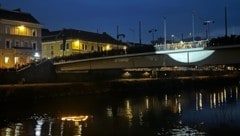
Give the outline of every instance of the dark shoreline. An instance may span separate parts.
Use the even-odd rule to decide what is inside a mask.
[[[121,94],[142,93],[152,93],[150,92],[160,93],[163,91],[168,91],[168,93],[173,92],[171,93],[176,93],[176,91],[185,90],[189,90],[201,88],[209,88],[218,86],[220,87],[226,85],[234,85],[239,84],[239,78],[235,77],[236,78],[212,78],[211,79],[207,78],[183,79],[144,79],[146,80],[140,79],[131,79],[106,81],[88,82],[74,82],[52,83],[41,83],[19,84],[10,84],[0,85],[0,100],[21,99],[37,99],[44,98],[61,97],[65,97],[91,95],[114,94]]]

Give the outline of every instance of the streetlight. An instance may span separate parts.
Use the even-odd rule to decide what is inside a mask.
[[[210,33],[210,29],[209,31],[210,27],[210,24],[215,22],[211,20],[206,20],[208,21],[203,21],[203,25],[206,25],[207,26],[206,31],[206,38],[207,40],[210,36],[209,37]]]
[[[154,35],[156,31],[157,33],[157,29],[152,29],[147,32],[152,33],[152,41],[154,41]]]
[[[175,35],[172,34],[171,36],[172,38],[172,43],[173,45]]]
[[[125,38],[125,34],[118,34],[117,37],[118,41],[122,41],[123,38]]]

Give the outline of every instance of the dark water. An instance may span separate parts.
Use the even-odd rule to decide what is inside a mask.
[[[0,115],[0,132],[1,136],[124,136],[128,135],[147,136],[174,135],[234,135],[240,132],[240,113],[239,84],[235,85],[225,85],[221,87],[216,87],[206,88],[179,90],[157,90],[148,94],[148,90],[139,92],[135,91],[129,94],[112,93],[97,95],[90,95],[66,97],[52,97],[39,99],[11,101],[1,100],[0,106],[1,110]],[[80,116],[82,120],[74,121],[61,120],[61,117]]]

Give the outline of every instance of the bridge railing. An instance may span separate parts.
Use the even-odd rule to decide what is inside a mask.
[[[156,51],[165,50],[170,50],[185,49],[194,48],[198,48],[202,47],[203,48],[207,47],[208,40],[200,40],[202,41],[197,41],[185,42],[181,41],[177,43],[166,44],[166,46],[163,44],[157,44],[154,46]]]

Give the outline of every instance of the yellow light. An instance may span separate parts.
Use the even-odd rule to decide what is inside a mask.
[[[73,40],[72,49],[79,50],[80,50],[80,41],[79,40],[75,40],[74,42]]]
[[[9,57],[5,57],[4,60],[6,65],[7,64],[9,63]]]
[[[110,45],[107,45],[106,47],[106,51],[112,50],[111,49]]]
[[[82,115],[78,116],[72,116],[62,117],[61,120],[64,121],[72,121],[76,122],[77,121],[82,122],[80,121],[85,121],[89,118],[88,117],[87,115]]]
[[[18,27],[20,31],[24,31],[25,30],[25,26],[23,25],[19,26]]]

